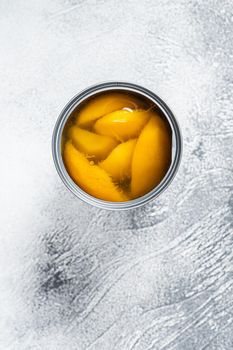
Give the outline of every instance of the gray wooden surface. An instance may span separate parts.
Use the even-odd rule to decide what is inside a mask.
[[[40,1],[18,0],[0,0],[0,143],[1,163],[0,182],[1,220],[0,243],[0,350],[151,350],[155,349],[204,350],[233,349],[233,139],[232,75],[233,33],[233,6],[231,0],[126,1],[106,0],[44,0]],[[69,193],[59,179],[52,161],[50,146],[52,130],[57,116],[64,105],[72,96],[89,85],[107,80],[123,80],[140,84],[161,95],[174,111],[181,125],[184,143],[183,159],[178,175],[170,187],[160,198],[140,209],[121,213],[98,210],[82,203]]]

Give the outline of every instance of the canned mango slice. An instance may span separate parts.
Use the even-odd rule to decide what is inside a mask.
[[[136,97],[131,97],[123,93],[116,92],[109,94],[99,95],[93,98],[85,104],[81,110],[77,113],[76,118],[77,125],[84,127],[91,126],[92,122],[101,117],[114,111],[123,109],[124,108],[136,109],[143,105]]]
[[[131,176],[131,164],[135,146],[137,141],[137,139],[133,139],[126,142],[124,142],[120,144],[116,147],[113,150],[108,156],[106,159],[99,163],[99,166],[108,172],[113,178],[115,180],[119,182],[122,182],[128,178],[129,180]]]
[[[142,131],[138,139],[133,156],[132,163],[132,169],[131,192],[133,197],[136,198],[141,196],[148,192],[158,185],[167,172],[171,159],[171,138],[165,122],[156,114],[151,117],[149,121]]]
[[[108,155],[118,143],[114,138],[107,136],[103,136],[78,127],[74,125],[74,126],[70,127],[67,132],[68,136],[72,141],[76,148],[91,158],[99,160],[106,158]]]
[[[119,110],[106,115],[96,121],[94,128],[95,132],[103,135],[110,136],[114,137],[121,142],[133,138],[137,137],[146,123],[149,119],[151,115],[150,111],[142,110]]]
[[[116,202],[128,200],[127,196],[123,193],[123,191],[116,186],[106,171],[102,169],[97,165],[90,163],[88,159],[80,152],[74,147],[71,141],[67,141],[64,147],[63,157],[66,168],[73,180],[85,191],[95,197],[98,198],[109,201],[116,201]]]

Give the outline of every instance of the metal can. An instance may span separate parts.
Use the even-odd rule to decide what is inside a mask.
[[[182,151],[182,140],[180,128],[176,119],[170,108],[167,105],[159,96],[145,88],[135,84],[124,82],[107,82],[92,86],[88,88],[76,95],[69,101],[60,114],[55,125],[52,140],[52,152],[55,166],[60,177],[69,190],[77,197],[85,202],[100,208],[111,210],[121,210],[132,209],[141,206],[155,198],[165,190],[171,182],[177,171],[180,163]],[[116,91],[118,90],[122,90],[129,93],[136,93],[153,102],[161,111],[167,120],[172,130],[172,159],[171,164],[165,176],[162,180],[153,190],[141,197],[125,202],[112,202],[101,200],[90,195],[81,189],[71,178],[65,168],[62,157],[61,151],[62,135],[64,127],[68,119],[74,110],[84,101],[97,93],[112,91]]]

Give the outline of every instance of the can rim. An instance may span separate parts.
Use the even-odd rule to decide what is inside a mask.
[[[52,138],[52,153],[55,166],[58,173],[63,182],[70,191],[78,198],[87,203],[103,209],[112,210],[123,210],[132,209],[143,205],[156,198],[170,185],[176,174],[180,164],[182,153],[182,139],[180,127],[174,114],[168,106],[158,95],[147,89],[139,85],[131,83],[116,81],[118,82],[111,81],[93,85],[83,90],[71,98],[69,102],[64,107],[59,115],[54,128]],[[82,190],[71,178],[66,170],[62,159],[60,146],[63,129],[67,120],[75,108],[87,98],[97,93],[112,90],[122,90],[136,92],[153,101],[162,111],[170,125],[175,139],[175,153],[171,164],[166,174],[160,183],[152,190],[143,196],[129,201],[121,202],[114,202],[102,200],[94,197]]]

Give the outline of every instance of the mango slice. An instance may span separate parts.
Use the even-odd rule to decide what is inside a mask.
[[[87,130],[82,129],[76,126],[71,126],[67,133],[68,136],[72,141],[76,148],[82,152],[86,155],[93,156],[95,159],[100,160],[106,158],[107,156],[118,143],[114,138],[108,136],[104,136],[93,133]]]
[[[160,183],[160,182],[165,175],[169,167],[171,160],[171,136],[168,127],[162,118],[155,114],[149,121],[142,131],[138,139],[135,149],[132,161],[132,168],[131,191],[133,197],[136,198],[141,196],[147,193]]]
[[[116,148],[113,149],[113,150],[106,159],[99,163],[99,166],[105,170],[112,176],[114,180],[119,181],[123,181],[127,178],[130,178],[131,174],[131,164],[133,153],[136,143],[136,139],[119,144]]]
[[[116,138],[116,139],[121,141],[125,141],[131,138],[136,138],[140,133],[140,132],[151,116],[151,112],[143,110],[137,110],[133,111],[125,110],[119,110],[108,114],[97,120],[94,126],[94,131],[101,135],[111,136]]]
[[[102,169],[96,165],[92,165],[81,152],[80,152],[72,145],[71,141],[67,141],[64,147],[63,157],[64,163],[69,174],[74,181],[76,183],[85,191],[91,195],[97,198],[109,201],[115,201],[119,202],[128,200],[128,199],[113,182],[108,174]]]
[[[103,95],[98,95],[94,97],[85,105],[83,107],[77,115],[76,119],[77,125],[86,127],[91,126],[92,122],[106,114],[108,114],[114,111],[126,108],[134,109],[138,108],[143,104],[135,97],[131,97],[126,94],[118,92],[114,92],[116,93],[111,93]]]

